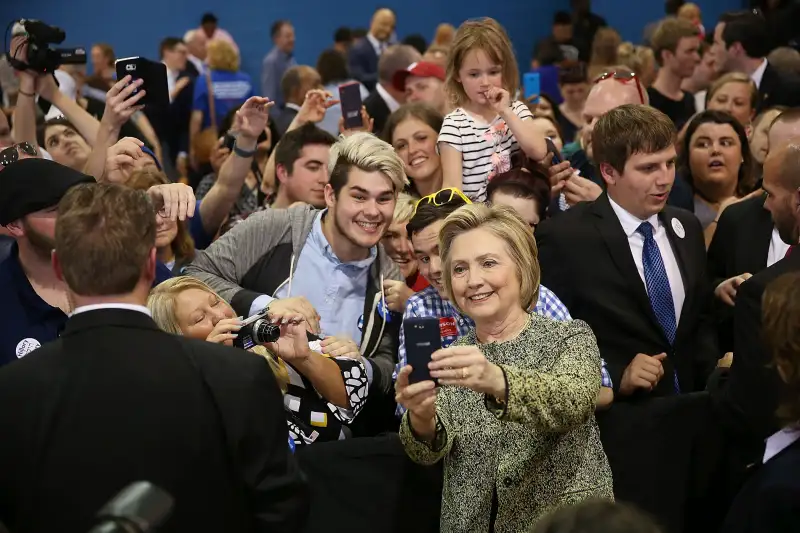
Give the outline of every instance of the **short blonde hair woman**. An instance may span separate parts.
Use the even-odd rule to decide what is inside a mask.
[[[381,241],[386,252],[399,268],[405,281],[389,280],[384,281],[387,305],[391,310],[401,314],[405,312],[408,297],[430,285],[419,272],[418,265],[408,233],[406,226],[414,214],[417,203],[417,199],[405,193],[400,193],[398,196],[393,219]]]
[[[207,46],[207,62],[210,69],[215,70],[231,72],[237,72],[240,67],[240,58],[237,52],[229,43],[222,40],[211,40]]]
[[[655,80],[656,74],[656,62],[654,52],[652,48],[645,46],[635,45],[630,42],[624,42],[618,46],[618,63],[629,68],[639,77],[641,82],[644,87],[650,87]]]
[[[732,115],[743,126],[747,129],[749,134],[751,123],[755,115],[758,104],[758,88],[749,76],[740,72],[732,72],[722,76],[711,85],[706,96],[706,109],[711,110],[725,111]]]
[[[434,352],[429,368],[434,381],[409,382],[410,366],[402,368],[397,378],[397,400],[407,411],[401,423],[400,436],[409,458],[423,465],[445,460],[445,475],[440,528],[451,533],[528,530],[532,524],[552,510],[591,498],[613,499],[611,471],[601,443],[593,413],[600,382],[601,363],[597,343],[588,325],[581,321],[558,322],[527,311],[537,299],[540,275],[535,241],[528,225],[509,207],[472,204],[461,207],[446,218],[438,236],[444,264],[443,279],[451,303],[474,321],[476,327],[448,348]]]
[[[349,358],[324,356],[309,349],[305,324],[296,316],[285,315],[281,328],[281,337],[267,348],[257,345],[249,350],[266,358],[283,392],[291,398],[285,405],[289,435],[297,446],[330,440],[340,440],[351,436],[349,425],[365,405],[369,387],[363,362]],[[153,289],[146,304],[159,328],[167,332],[210,342],[232,345],[240,330],[242,321],[227,302],[202,281],[186,276],[179,276],[163,282]],[[325,383],[318,390],[314,383]],[[308,362],[314,358],[314,365]]]

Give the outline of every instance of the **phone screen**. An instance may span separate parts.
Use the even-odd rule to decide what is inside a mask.
[[[363,123],[361,114],[362,102],[360,88],[360,84],[356,82],[345,84],[339,86],[339,94],[341,103],[342,115],[344,119],[344,125],[346,129],[351,129],[363,127]]]
[[[545,137],[546,144],[548,151],[552,153],[553,157],[550,165],[556,165],[562,162],[562,159],[560,155],[559,151],[553,142],[551,138]]]
[[[405,344],[408,364],[412,366],[412,371],[409,377],[409,383],[415,383],[428,380],[438,381],[431,377],[428,365],[431,361],[432,354],[441,348],[441,338],[439,322],[439,318],[410,318],[403,321]]]
[[[540,74],[537,72],[524,73],[523,80],[525,102],[539,103],[540,85]],[[533,96],[538,96],[533,100],[528,100]]]

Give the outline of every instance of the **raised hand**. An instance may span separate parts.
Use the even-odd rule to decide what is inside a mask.
[[[236,113],[232,128],[239,136],[255,142],[259,136],[267,127],[269,115],[269,109],[275,104],[268,98],[253,96],[246,101]]]
[[[179,183],[172,183],[152,186],[147,192],[153,202],[156,212],[160,213],[163,217],[172,220],[185,220],[194,216],[196,204],[196,200],[194,192],[190,186]]]
[[[358,128],[346,129],[344,122],[344,117],[340,117],[339,122],[339,129],[341,135],[348,136],[358,132],[365,132],[372,133],[374,126],[374,119],[371,118],[368,113],[365,106],[362,106],[361,110],[362,126]]]
[[[487,89],[486,96],[488,102],[497,113],[501,114],[509,109],[511,104],[511,99],[509,92],[503,88],[494,86]]]
[[[115,183],[125,183],[128,179],[132,171],[135,169],[136,161],[144,157],[148,157],[142,150],[144,143],[138,139],[131,137],[125,137],[109,148],[106,153],[105,176],[107,181]]]
[[[106,103],[104,113],[100,123],[109,126],[112,130],[117,131],[128,121],[135,112],[142,110],[144,106],[137,103],[147,94],[144,90],[138,90],[135,95],[131,96],[143,83],[143,79],[138,79],[131,82],[131,76],[126,76],[113,85],[106,95]]]
[[[301,108],[298,112],[298,120],[304,123],[318,123],[324,119],[326,111],[332,106],[340,102],[332,99],[332,94],[321,89],[313,89],[306,94],[304,102]]]

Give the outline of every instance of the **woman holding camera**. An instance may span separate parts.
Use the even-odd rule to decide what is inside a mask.
[[[348,427],[367,402],[368,384],[366,371],[360,360],[344,357],[331,357],[312,350],[309,346],[305,323],[300,315],[269,313],[270,320],[280,327],[280,336],[277,341],[263,346],[256,346],[250,350],[266,358],[284,394],[284,404],[290,436],[297,446],[320,441],[345,439],[351,435]],[[201,340],[232,345],[241,328],[242,321],[228,304],[203,282],[187,276],[179,276],[165,281],[153,289],[148,299],[148,306],[156,323],[164,331]],[[347,340],[334,339],[326,343],[326,351],[352,355],[353,348]]]
[[[440,529],[451,533],[489,531],[514,533],[528,530],[531,524],[551,510],[590,498],[613,499],[611,473],[593,414],[600,381],[601,362],[596,341],[588,325],[580,321],[558,322],[527,311],[537,299],[540,275],[535,241],[530,229],[510,207],[471,204],[460,208],[446,218],[439,234],[444,284],[452,305],[475,321],[475,328],[448,348],[435,351],[428,369],[433,380],[409,383],[410,365],[401,369],[396,383],[397,401],[408,409],[401,422],[400,435],[407,453],[417,463],[430,464],[445,459],[445,474]]]

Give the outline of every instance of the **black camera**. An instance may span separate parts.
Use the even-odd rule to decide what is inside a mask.
[[[10,50],[9,57],[10,64],[17,70],[29,70],[39,73],[51,73],[63,64],[87,64],[87,53],[84,47],[70,48],[60,48],[52,49],[48,45],[62,43],[66,36],[63,30],[40,21],[31,19],[20,19],[15,25],[12,36],[25,35],[27,47],[27,57],[22,60],[13,58],[17,50]],[[24,33],[19,30],[24,29]]]
[[[265,309],[246,319],[238,332],[237,338],[234,340],[233,345],[243,349],[249,349],[254,346],[277,341],[280,335],[280,327],[270,322],[267,309]]]

